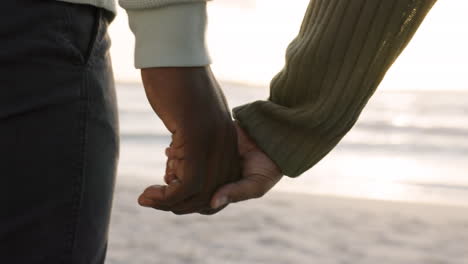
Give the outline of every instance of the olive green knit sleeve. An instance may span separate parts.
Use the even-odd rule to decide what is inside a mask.
[[[364,107],[389,68],[408,43],[428,12],[436,0],[311,0],[299,33],[289,46],[286,53],[286,63],[284,67],[270,83],[270,96],[264,101],[257,101],[233,108],[233,116],[261,148],[280,168],[285,175],[292,177],[298,176],[313,166],[332,150],[355,123]]]

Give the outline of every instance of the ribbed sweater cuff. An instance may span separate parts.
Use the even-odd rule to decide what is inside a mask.
[[[274,103],[270,101],[256,101],[251,103],[243,105],[233,108],[233,118],[239,121],[240,125],[254,141],[269,157],[281,170],[282,174],[291,177],[297,177],[317,163],[325,156],[326,156],[345,134],[345,130],[342,129],[327,133],[325,130],[308,128],[307,125],[302,126],[292,117],[301,115],[300,110],[285,107]]]

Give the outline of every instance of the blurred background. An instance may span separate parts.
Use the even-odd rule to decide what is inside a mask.
[[[468,263],[468,50],[468,0],[440,0],[435,5],[406,49],[389,71],[354,127],[334,150],[318,164],[297,179],[285,178],[264,198],[230,206],[216,216],[178,216],[138,207],[135,199],[146,186],[162,182],[166,160],[163,149],[170,144],[170,135],[147,103],[137,70],[133,66],[134,39],[128,27],[127,15],[122,8],[110,28],[113,62],[119,102],[121,129],[121,155],[109,246],[109,263],[259,263],[441,263]],[[285,48],[297,33],[309,0],[252,0],[215,0],[209,4],[208,46],[213,60],[212,68],[221,83],[231,108],[253,101],[267,98],[269,81],[283,67]]]

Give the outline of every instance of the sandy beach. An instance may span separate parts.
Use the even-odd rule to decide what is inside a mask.
[[[266,263],[270,264],[297,263],[342,264],[346,263],[375,264],[412,264],[416,263],[427,264],[468,264],[468,207],[460,207],[333,197],[327,196],[297,194],[282,192],[272,192],[263,198],[243,203],[233,204],[215,216],[204,216],[200,215],[178,216],[169,213],[141,207],[136,203],[136,199],[141,190],[145,187],[143,183],[122,181],[117,184],[110,235],[107,263],[112,264],[138,263],[143,264],[190,264],[233,263],[252,264]]]

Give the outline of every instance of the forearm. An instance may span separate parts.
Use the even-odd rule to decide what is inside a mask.
[[[316,0],[311,2],[306,14],[299,34],[289,46],[286,55],[286,64],[282,71],[272,80],[270,87],[270,95],[267,101],[259,101],[233,108],[234,116],[259,146],[281,169],[285,175],[293,177],[298,176],[321,160],[336,145],[355,123],[365,105],[392,64],[408,43],[436,0],[389,0],[373,1],[355,0],[351,1],[333,0]]]

